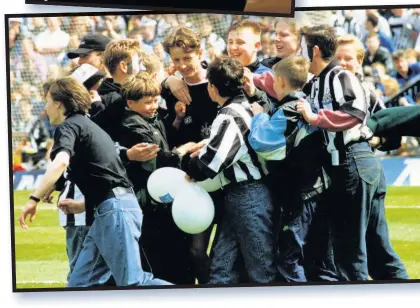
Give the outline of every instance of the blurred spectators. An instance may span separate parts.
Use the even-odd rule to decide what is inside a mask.
[[[47,125],[48,119],[43,111],[42,84],[49,78],[56,78],[66,74],[78,65],[78,59],[69,59],[66,55],[69,49],[78,48],[83,37],[89,34],[102,34],[111,39],[130,38],[138,40],[145,55],[157,55],[152,62],[158,59],[163,63],[162,77],[175,73],[170,57],[163,49],[161,41],[172,28],[183,25],[190,27],[200,33],[204,59],[211,61],[218,55],[225,53],[228,29],[235,23],[245,18],[258,21],[263,32],[258,58],[266,65],[270,67],[281,59],[291,54],[301,54],[301,39],[300,32],[301,26],[328,22],[336,28],[338,34],[348,33],[359,37],[365,45],[366,55],[363,66],[366,81],[371,81],[379,95],[386,101],[395,95],[420,73],[420,65],[418,61],[420,52],[420,9],[369,9],[367,10],[341,10],[325,12],[297,12],[294,19],[265,16],[251,16],[220,14],[155,14],[45,17],[9,18],[9,38],[10,74],[13,140],[14,149],[21,153],[32,143],[29,133],[30,123],[39,123],[36,130],[46,136],[50,136],[55,128]],[[420,101],[419,86],[411,89],[409,93],[388,106],[416,104]],[[407,155],[414,153],[415,143],[413,142],[400,153]],[[37,144],[38,149],[43,142]],[[13,158],[19,160],[18,155]],[[144,64],[149,65],[146,59]]]
[[[63,59],[65,55],[65,48],[69,45],[70,35],[61,29],[61,21],[59,17],[51,17],[47,18],[47,22],[48,28],[42,32],[37,35],[34,40],[37,50],[40,54],[44,55],[46,61],[48,65],[59,65]]]

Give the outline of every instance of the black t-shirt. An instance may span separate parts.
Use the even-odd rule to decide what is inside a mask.
[[[192,85],[188,85],[189,91],[192,101],[187,107],[185,116],[176,134],[174,134],[174,145],[178,146],[190,142],[199,142],[202,140],[210,137],[210,128],[220,108],[219,105],[211,100],[207,89],[208,81]],[[168,125],[172,124],[176,116],[175,109],[175,105],[178,101],[169,90],[163,87],[162,96],[166,101],[169,116],[167,121]],[[168,127],[168,131],[176,129],[173,127]]]
[[[154,8],[160,8],[191,9],[197,9],[224,10],[243,11],[247,3],[247,0],[208,0],[202,1],[190,0],[186,0],[175,2],[172,0],[145,0],[141,1],[137,0],[59,0],[56,2],[63,2],[91,4],[102,4],[100,5],[108,4],[117,6],[120,5],[126,5],[142,7],[147,8],[147,7]]]
[[[112,188],[120,186],[125,187],[131,187],[131,183],[128,179],[126,171],[118,155],[113,142],[108,134],[86,116],[79,114],[72,114],[67,117],[64,122],[57,126],[54,136],[54,146],[51,153],[51,159],[54,159],[59,152],[66,151],[70,156],[70,163],[68,169],[69,178],[78,186],[85,197],[86,211],[91,210],[103,201]]]

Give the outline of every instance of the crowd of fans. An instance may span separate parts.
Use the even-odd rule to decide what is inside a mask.
[[[276,43],[276,36],[280,35],[273,26],[274,17],[209,14],[142,14],[144,15],[38,17],[9,19],[9,40],[11,103],[12,116],[11,123],[13,136],[14,166],[15,170],[23,169],[30,170],[44,168],[54,129],[50,124],[43,109],[42,84],[50,78],[55,78],[69,72],[78,66],[78,59],[69,59],[66,54],[69,49],[78,47],[85,35],[99,33],[112,39],[131,38],[139,40],[144,53],[157,55],[164,64],[166,75],[175,74],[169,55],[165,53],[161,41],[174,26],[185,25],[199,32],[202,38],[202,45],[205,60],[211,61],[226,50],[226,32],[232,24],[245,18],[259,21],[262,28],[261,49],[258,54],[260,60],[277,56],[280,52]],[[370,9],[331,11],[328,20],[336,29],[339,34],[354,34],[365,44],[366,53],[362,72],[366,79],[372,82],[376,90],[387,106],[420,104],[419,86],[414,86],[404,95],[396,100],[391,98],[419,78],[420,74],[420,9]],[[407,138],[400,150],[387,154],[408,156],[420,154],[419,139]],[[311,22],[310,13],[297,12],[295,18]]]

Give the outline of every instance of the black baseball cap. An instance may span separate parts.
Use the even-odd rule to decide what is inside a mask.
[[[87,54],[92,51],[103,51],[107,48],[106,47],[111,41],[112,40],[107,37],[102,35],[87,35],[82,38],[82,39],[78,48],[69,50],[68,55],[67,53],[68,58],[72,59],[77,58],[84,54]]]

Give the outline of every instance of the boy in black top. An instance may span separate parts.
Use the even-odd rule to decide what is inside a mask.
[[[195,278],[192,269],[190,253],[191,237],[176,226],[172,217],[170,204],[157,204],[147,193],[147,181],[152,172],[161,167],[180,167],[180,159],[195,143],[189,143],[179,147],[175,150],[170,150],[167,139],[167,133],[158,113],[158,101],[161,90],[159,84],[146,72],[141,72],[136,76],[130,76],[122,86],[122,90],[127,106],[122,120],[121,137],[119,141],[122,146],[130,147],[135,144],[140,143],[157,144],[161,150],[157,153],[157,157],[147,162],[130,162],[127,167],[128,176],[134,185],[134,189],[144,214],[141,239],[141,245],[145,252],[144,263],[148,265],[155,276],[172,282],[176,284],[194,284]]]
[[[174,76],[170,76],[162,82],[162,97],[166,100],[168,115],[165,120],[167,132],[173,132],[171,140],[171,146],[176,146],[184,144],[188,142],[199,142],[210,137],[211,124],[217,115],[219,108],[211,99],[208,93],[207,88],[208,82],[206,76],[206,68],[207,64],[202,61],[201,39],[197,33],[186,27],[181,27],[173,30],[165,39],[163,43],[164,49],[170,56],[174,64],[176,70],[182,75],[182,80]],[[206,283],[208,279],[210,259],[207,255],[207,248],[213,226],[210,226],[204,233],[193,236],[192,253],[195,266],[195,273],[200,283]],[[215,221],[217,221],[219,216],[224,193],[220,190],[210,194],[216,206],[216,216]],[[180,102],[174,94],[178,94],[173,89],[188,87],[189,97],[183,97]]]
[[[68,287],[87,287],[104,284],[112,276],[118,286],[141,285],[165,285],[169,283],[157,279],[142,270],[138,242],[141,231],[142,214],[123,166],[115,150],[114,144],[108,135],[90,120],[86,116],[91,100],[89,94],[82,84],[70,76],[50,82],[47,92],[47,103],[45,108],[52,124],[57,126],[54,137],[54,147],[51,153],[52,162],[47,170],[42,182],[33,194],[23,210],[20,219],[20,223],[23,228],[27,228],[25,220],[29,214],[32,221],[36,212],[37,204],[60,177],[67,167],[69,175],[85,196],[85,210],[90,212],[94,211],[95,219],[87,236],[83,247],[69,280]]]

